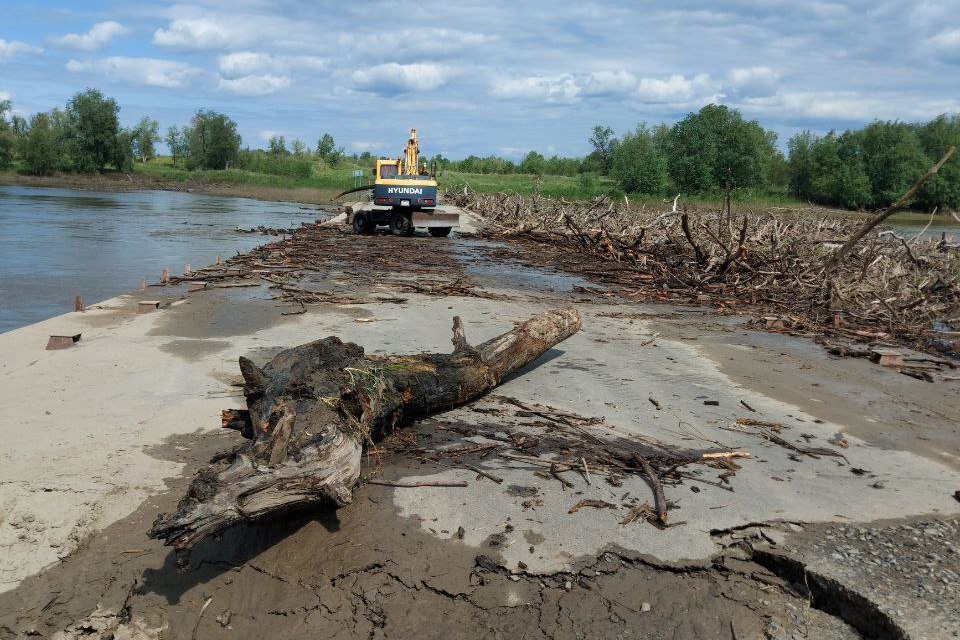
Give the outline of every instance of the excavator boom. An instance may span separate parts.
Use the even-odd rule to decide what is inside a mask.
[[[420,171],[419,164],[419,148],[417,138],[416,129],[411,129],[410,136],[407,142],[405,150],[405,156],[403,166],[403,175],[414,176],[418,176]]]

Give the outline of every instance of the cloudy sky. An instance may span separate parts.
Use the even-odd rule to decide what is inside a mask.
[[[424,151],[456,158],[472,153],[519,156],[531,149],[570,155],[586,154],[591,126],[603,123],[621,133],[641,122],[671,122],[711,101],[730,105],[780,133],[782,143],[798,129],[824,131],[861,125],[875,118],[917,120],[960,110],[960,0],[913,0],[676,2],[555,0],[535,2],[516,0],[387,2],[259,0],[194,0],[190,3],[80,2],[0,0],[0,97],[10,98],[21,115],[53,108],[84,87],[97,87],[118,100],[125,125],[147,114],[166,126],[185,124],[198,107],[223,111],[238,122],[245,145],[262,146],[273,133],[306,140],[311,147],[326,130],[350,151],[398,152],[410,127],[418,127]]]

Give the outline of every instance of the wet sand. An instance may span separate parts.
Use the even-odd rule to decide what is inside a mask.
[[[825,613],[789,578],[756,562],[748,532],[758,529],[757,540],[782,542],[809,523],[869,523],[891,517],[956,517],[960,506],[951,493],[960,488],[954,429],[960,406],[955,387],[917,382],[865,362],[835,361],[819,348],[796,339],[744,330],[735,319],[653,305],[613,304],[570,292],[571,283],[546,273],[540,288],[528,267],[480,259],[464,267],[478,285],[497,291],[498,299],[409,295],[408,304],[316,305],[303,315],[288,316],[266,287],[167,293],[170,303],[157,313],[136,316],[132,297],[110,302],[109,309],[65,316],[0,336],[6,354],[0,373],[4,396],[30,399],[0,415],[8,447],[0,475],[0,546],[3,550],[0,639],[37,633],[44,637],[192,637],[301,636],[550,637],[856,637],[846,621],[855,610]],[[368,485],[357,489],[353,505],[235,529],[203,543],[180,568],[177,556],[145,535],[158,513],[172,510],[192,473],[214,453],[239,444],[239,435],[219,431],[219,410],[239,406],[236,357],[247,354],[262,363],[281,348],[335,334],[378,352],[448,351],[450,316],[462,316],[469,340],[479,343],[543,308],[574,303],[584,315],[584,329],[496,392],[600,418],[615,437],[648,437],[683,447],[715,442],[751,452],[727,490],[701,481],[667,488],[676,526],[664,532],[643,521],[624,526],[623,492],[650,501],[650,487],[633,475],[618,488],[572,476],[573,490],[535,475],[536,468],[498,458],[464,460],[505,479],[501,486],[457,465],[430,463],[393,450],[366,471],[384,478],[467,479],[463,489],[397,489]],[[530,429],[505,415],[492,420],[466,407],[442,414],[411,429],[409,436],[427,451],[497,440],[503,431]],[[729,427],[742,415],[782,423],[787,439],[823,447],[836,431],[847,433],[849,466],[830,458],[808,459]],[[60,353],[41,350],[47,333],[83,327],[82,344]],[[567,513],[582,498],[606,499],[618,508]],[[895,626],[911,614],[884,613]],[[510,272],[523,284],[511,289]],[[716,471],[701,478],[716,483]]]

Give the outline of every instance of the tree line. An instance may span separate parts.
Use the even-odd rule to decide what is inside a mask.
[[[18,115],[10,116],[12,106],[9,100],[0,101],[0,170],[10,169],[16,164],[22,172],[35,175],[48,175],[59,172],[87,173],[108,170],[127,172],[132,170],[134,162],[148,163],[156,154],[156,146],[161,140],[159,122],[146,116],[133,128],[120,127],[118,103],[94,88],[75,94],[64,107],[33,115],[28,120]],[[344,148],[337,145],[331,134],[323,134],[314,154],[298,139],[288,151],[283,137],[275,136],[269,142],[268,150],[241,148],[242,141],[236,122],[222,113],[201,109],[196,112],[187,127],[170,126],[162,140],[167,144],[174,165],[189,170],[221,170],[232,168],[299,178],[309,178],[317,162],[333,165],[341,163],[345,157]]]
[[[594,126],[589,142],[593,151],[582,158],[543,155],[531,150],[519,163],[497,156],[470,156],[458,161],[436,155],[429,161],[436,169],[467,173],[578,176],[587,181],[603,175],[621,192],[665,198],[677,193],[710,197],[729,189],[752,195],[783,194],[814,203],[851,208],[877,208],[891,203],[952,145],[960,146],[960,115],[943,115],[923,124],[878,120],[860,129],[822,135],[804,131],[789,138],[786,156],[777,147],[777,134],[729,107],[710,104],[672,124],[640,125],[618,138],[610,127]],[[33,115],[29,120],[10,115],[10,101],[0,101],[0,170],[18,163],[21,171],[37,174],[71,171],[131,170],[133,163],[150,161],[161,138],[157,121],[145,117],[133,128],[121,128],[117,103],[93,88],[74,95],[63,108]],[[328,132],[321,137],[313,151],[299,138],[288,147],[284,136],[273,136],[266,150],[243,148],[236,122],[220,112],[198,109],[187,126],[169,128],[164,138],[175,166],[190,170],[234,168],[295,178],[309,178],[317,167],[351,164],[369,167],[375,158],[368,152],[349,157]],[[960,158],[953,158],[917,195],[913,207],[960,209]]]
[[[715,196],[728,188],[756,195],[783,194],[814,203],[855,209],[883,207],[893,202],[953,145],[960,147],[960,115],[942,115],[926,123],[876,121],[860,129],[818,135],[806,130],[789,139],[785,156],[777,147],[777,134],[742,116],[738,110],[712,103],[672,125],[649,126],[644,123],[618,138],[610,127],[596,125],[589,140],[593,151],[584,158],[547,158],[532,150],[518,164],[496,156],[483,158],[472,156],[458,162],[437,158],[446,169],[471,173],[517,173],[570,176],[592,174],[607,176],[625,193],[664,197],[680,193],[697,196]],[[960,209],[960,159],[954,158],[918,192],[913,207]]]

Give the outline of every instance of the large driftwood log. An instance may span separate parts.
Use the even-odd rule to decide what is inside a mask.
[[[385,357],[365,355],[362,347],[330,337],[281,352],[261,370],[248,359],[239,358],[250,422],[248,428],[236,423],[246,418],[243,412],[225,412],[223,424],[253,436],[251,441],[219,466],[200,470],[172,516],[160,515],[149,534],[179,549],[188,549],[207,536],[232,525],[322,501],[341,506],[352,501],[351,489],[359,478],[361,455],[365,442],[376,440],[405,422],[473,400],[500,383],[505,376],[536,360],[548,349],[580,330],[580,315],[574,308],[545,312],[474,348],[467,343],[459,318],[454,318],[454,353]]]

